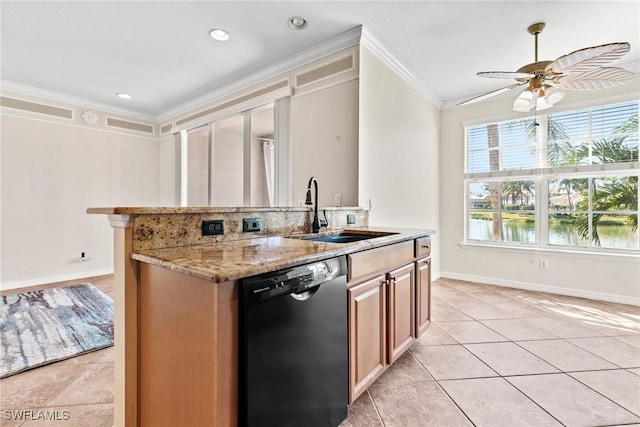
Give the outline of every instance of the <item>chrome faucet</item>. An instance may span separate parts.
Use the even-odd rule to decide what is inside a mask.
[[[319,220],[318,215],[318,185],[317,181],[315,177],[311,177],[309,181],[307,190],[306,197],[305,205],[312,205],[311,194],[311,190],[312,182],[315,186],[315,200],[314,215],[312,223],[312,233],[318,233],[321,227],[328,227],[328,222],[326,219],[326,215],[324,220]]]

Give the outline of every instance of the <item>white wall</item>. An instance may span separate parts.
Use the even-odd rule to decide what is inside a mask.
[[[1,288],[5,289],[110,273],[113,269],[112,230],[105,215],[88,215],[85,210],[90,207],[158,205],[158,143],[155,137],[138,137],[91,127],[78,121],[47,120],[47,116],[31,113],[17,113],[5,107],[1,117],[2,164],[1,219],[2,269],[0,276]],[[80,262],[81,252],[85,252],[88,260]]]
[[[464,186],[463,182],[464,164],[464,121],[493,120],[505,120],[518,117],[511,109],[513,96],[505,98],[442,111],[440,126],[440,180],[441,272],[442,276],[466,280],[532,289],[627,303],[640,304],[640,258],[607,255],[581,254],[552,251],[491,249],[460,246],[464,239]],[[639,98],[638,81],[614,89],[584,92],[569,92],[556,109],[569,109]],[[548,259],[548,270],[540,270],[537,261],[541,258]]]
[[[370,225],[423,228],[436,230],[437,234],[433,238],[433,276],[438,277],[440,253],[439,248],[440,231],[438,203],[439,185],[438,145],[439,135],[439,110],[433,106],[421,95],[366,48],[360,47],[360,111],[359,170],[358,183],[359,205],[368,208],[370,198],[374,209],[368,213]]]
[[[161,138],[158,142],[158,206],[165,206],[167,207],[180,205],[178,188],[179,184],[179,176],[176,176],[176,162],[180,160],[177,151],[179,148],[174,135],[169,135]]]
[[[209,160],[210,156],[209,149],[209,126],[204,126],[192,131],[188,132],[187,137],[187,192],[187,206],[209,206]]]
[[[319,185],[319,206],[334,206],[334,194],[342,194],[342,206],[358,206],[358,81],[354,80],[293,98],[291,103],[292,151],[292,200],[294,205],[298,205],[300,201],[304,202],[308,181],[311,176],[315,176]]]
[[[243,171],[244,117],[239,115],[214,124],[212,175],[213,198],[210,206],[226,207],[235,206],[243,206],[243,183],[244,175]]]

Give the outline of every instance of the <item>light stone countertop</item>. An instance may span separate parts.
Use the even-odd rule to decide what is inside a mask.
[[[230,213],[245,212],[298,212],[313,211],[313,207],[309,206],[298,206],[296,207],[93,207],[86,210],[87,214],[108,214],[133,215],[174,214]],[[345,211],[362,210],[358,207],[342,206],[338,207],[332,206],[321,206],[318,210],[337,211]]]
[[[424,230],[378,227],[360,227],[341,230],[362,233],[368,233],[381,236],[350,243],[329,243],[304,240],[304,237],[336,234],[336,230],[313,235],[308,234],[300,235],[265,237],[172,248],[144,250],[134,252],[131,256],[135,260],[159,266],[178,272],[218,283],[229,281],[326,259],[431,235],[436,233],[432,230]]]

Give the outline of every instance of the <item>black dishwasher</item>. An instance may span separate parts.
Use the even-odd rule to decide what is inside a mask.
[[[239,425],[245,427],[282,427],[319,426],[336,427],[347,415],[348,387],[348,360],[346,258],[342,256],[314,263],[243,279],[240,288],[239,363]]]

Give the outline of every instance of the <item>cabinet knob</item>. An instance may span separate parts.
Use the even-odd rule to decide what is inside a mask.
[[[396,281],[396,277],[394,276],[390,278],[392,279],[391,280],[395,282]]]
[[[429,249],[429,246],[427,245],[423,245],[420,247],[427,249]]]

